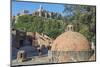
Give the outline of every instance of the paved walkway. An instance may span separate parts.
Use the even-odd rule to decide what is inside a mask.
[[[50,63],[49,60],[48,56],[35,56],[37,57],[33,57],[28,60],[24,62],[19,62],[21,63],[17,62],[16,58],[15,60],[12,60],[12,66],[21,65],[26,65],[37,64],[41,64]]]

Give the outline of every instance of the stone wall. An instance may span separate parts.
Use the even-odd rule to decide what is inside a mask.
[[[51,53],[50,52],[48,53],[53,55],[50,55],[51,59],[51,63],[56,63],[67,62],[71,62],[84,61],[89,61],[89,58],[93,55],[94,51],[92,50],[88,50],[90,51],[63,51],[59,52],[61,51],[57,52],[55,51]],[[48,56],[49,56],[49,55],[48,54]]]

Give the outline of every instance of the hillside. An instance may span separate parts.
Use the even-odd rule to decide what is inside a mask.
[[[64,32],[65,26],[66,24],[62,21],[64,20],[60,20],[47,18],[37,16],[27,15],[21,15],[23,16],[18,16],[16,20],[15,21],[16,23],[13,22],[13,27],[17,29],[24,30],[30,32],[28,31],[35,32],[44,33],[45,34],[51,37],[51,38],[55,38],[63,32]]]

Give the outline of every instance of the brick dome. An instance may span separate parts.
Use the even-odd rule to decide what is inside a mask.
[[[86,51],[91,49],[90,43],[88,41],[86,37],[81,34],[77,32],[72,31],[68,31],[62,34],[56,38],[52,45],[51,51]]]
[[[91,56],[92,56],[93,52],[93,49],[92,51],[91,46],[89,42],[86,37],[81,34],[77,32],[74,32],[74,30],[73,25],[68,25],[67,28],[66,28],[64,33],[63,33],[54,40],[51,48],[52,56],[53,60],[52,58],[52,62],[56,63],[65,62],[71,62],[84,61],[88,61]]]

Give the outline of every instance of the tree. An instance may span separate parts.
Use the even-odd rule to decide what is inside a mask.
[[[69,17],[69,19],[68,19],[70,22],[71,23],[77,28],[75,30],[83,34],[84,35],[91,41],[95,35],[95,32],[93,32],[93,30],[96,31],[93,29],[95,29],[96,21],[95,17],[96,19],[96,10],[95,6],[91,6],[81,5],[67,5],[63,6],[65,7],[64,11],[65,15]]]
[[[15,28],[28,31],[35,32],[43,33],[53,38],[55,38],[64,31],[64,24],[62,20],[54,19],[50,19],[42,17],[37,16],[25,15],[21,15],[23,16],[19,16],[17,22],[17,24],[16,22],[14,28],[15,26]]]

